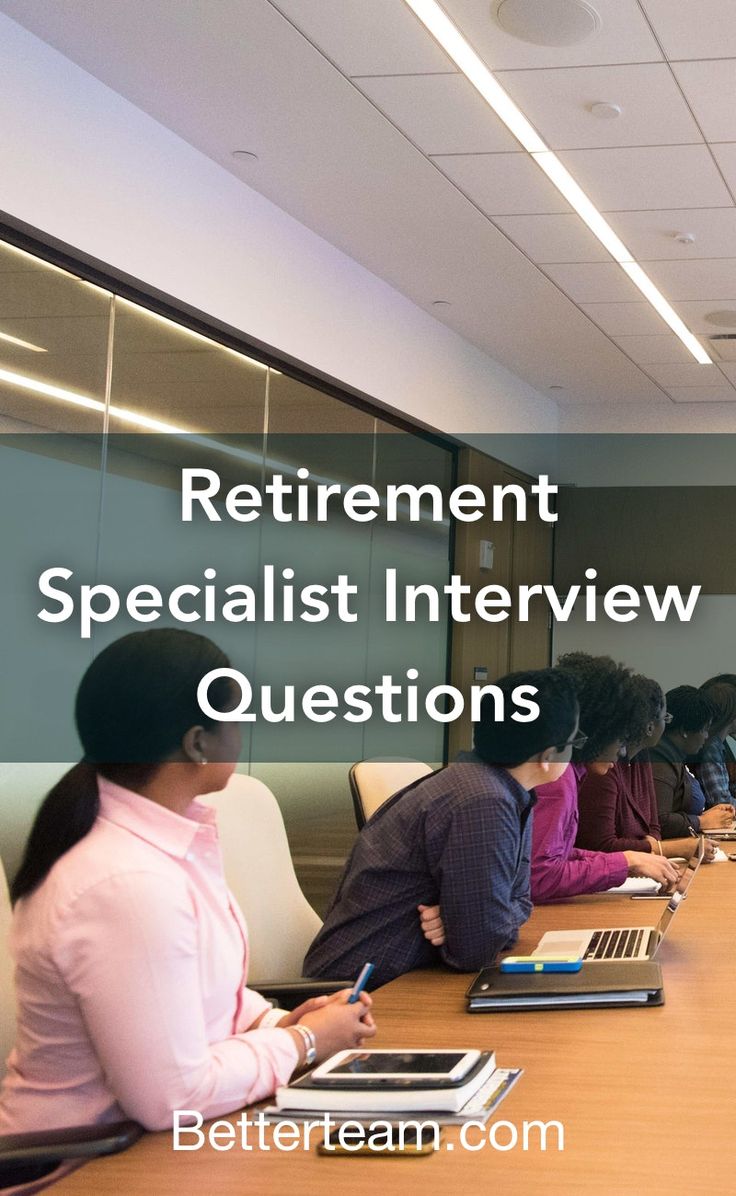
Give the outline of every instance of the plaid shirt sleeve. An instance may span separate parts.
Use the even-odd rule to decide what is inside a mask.
[[[707,808],[720,803],[731,803],[734,799],[727,768],[725,762],[725,754],[722,742],[714,739],[707,744],[702,756],[702,760],[697,770],[698,779],[705,796]]]
[[[487,794],[479,794],[454,809],[442,836],[442,843],[435,867],[439,882],[439,901],[445,928],[446,942],[441,952],[444,962],[455,969],[467,971],[477,969],[493,962],[498,953],[511,947],[518,937],[519,928],[529,917],[532,909],[530,890],[531,805],[520,814],[514,799],[489,801]]]

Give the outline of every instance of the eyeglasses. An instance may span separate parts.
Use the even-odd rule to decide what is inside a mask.
[[[561,753],[566,747],[571,747],[575,750],[580,750],[586,743],[589,737],[586,733],[579,733],[578,735],[562,744],[555,746],[555,751]]]

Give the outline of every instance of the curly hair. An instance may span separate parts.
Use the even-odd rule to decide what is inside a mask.
[[[703,691],[693,686],[685,685],[674,688],[666,693],[667,710],[673,715],[669,731],[681,731],[687,733],[699,731],[710,724],[715,712],[715,707]]]
[[[634,674],[629,681],[631,706],[630,704],[628,733],[626,737],[627,743],[636,746],[647,740],[647,731],[650,724],[657,719],[665,704],[665,696],[661,687],[656,681],[641,674]]]
[[[583,748],[573,754],[582,763],[593,762],[606,747],[616,741],[626,742],[630,737],[632,706],[631,669],[607,656],[594,656],[581,652],[571,652],[558,657],[557,667],[571,674],[576,687],[580,709],[580,729],[589,737]]]

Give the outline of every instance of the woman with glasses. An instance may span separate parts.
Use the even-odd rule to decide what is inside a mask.
[[[610,854],[630,850],[660,857],[690,857],[698,843],[692,836],[663,840],[651,767],[643,754],[658,744],[671,717],[667,712],[664,694],[657,682],[640,675],[630,676],[628,683],[629,700],[625,758],[616,760],[606,772],[590,768],[580,786],[578,797],[579,819],[577,846]],[[705,861],[714,857],[715,845],[706,845]]]
[[[580,894],[600,891],[620,885],[630,876],[649,877],[667,886],[677,879],[677,870],[668,860],[648,848],[640,850],[629,845],[611,853],[575,845],[578,832],[578,792],[588,773],[604,776],[612,769],[625,745],[629,726],[632,701],[631,671],[608,657],[594,657],[577,651],[561,657],[557,664],[574,678],[580,705],[580,734],[572,744],[572,763],[566,772],[556,781],[536,787],[537,804],[535,809],[532,844],[532,900],[536,903],[547,903]]]

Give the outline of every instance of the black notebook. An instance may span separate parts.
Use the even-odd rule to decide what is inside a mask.
[[[466,993],[469,1012],[503,1012],[546,1009],[583,1008],[614,1006],[647,1007],[662,1005],[664,1001],[662,974],[658,963],[650,960],[623,962],[586,962],[579,972],[503,973],[496,967],[486,968],[479,973]]]

